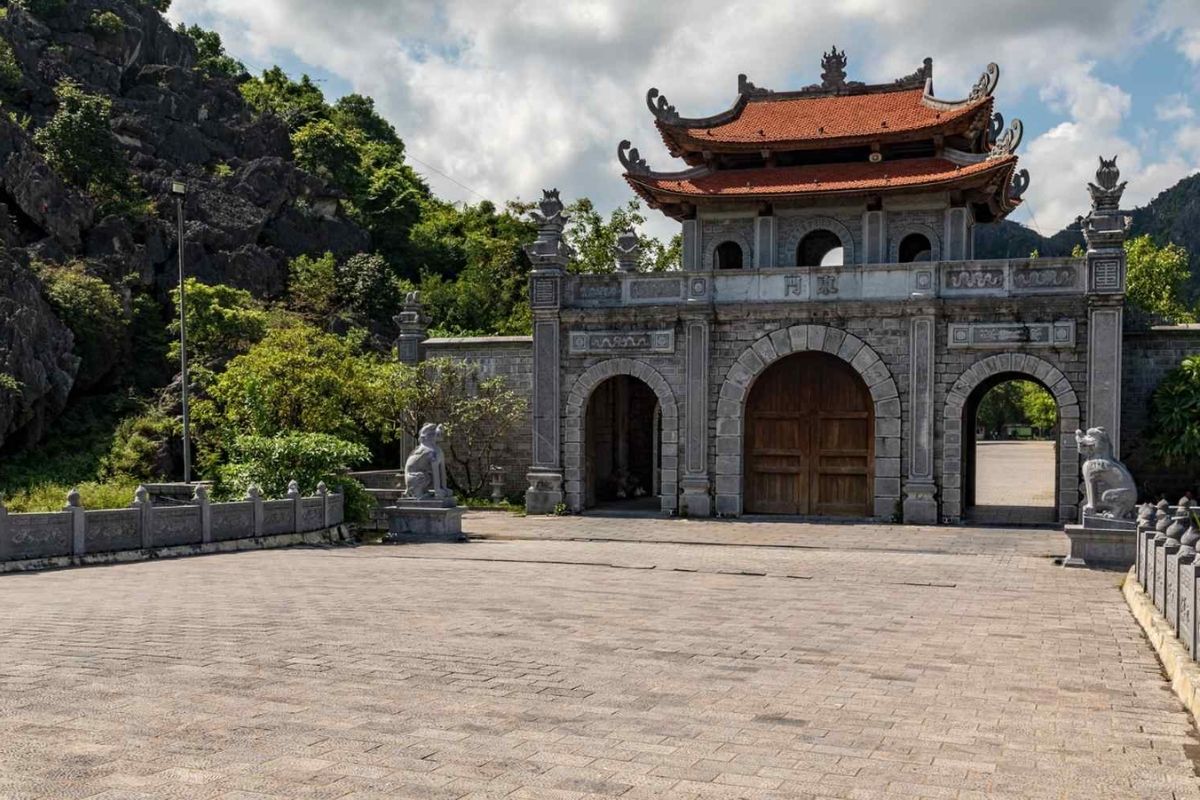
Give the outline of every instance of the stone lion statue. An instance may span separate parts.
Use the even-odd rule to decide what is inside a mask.
[[[413,499],[446,499],[454,496],[447,485],[445,457],[439,443],[443,430],[442,426],[427,422],[419,431],[418,444],[405,461],[405,497]]]
[[[1133,477],[1124,464],[1114,458],[1111,439],[1104,427],[1094,427],[1085,432],[1077,430],[1075,436],[1080,453],[1086,459],[1081,467],[1086,495],[1086,501],[1083,511],[1084,516],[1097,516],[1115,519],[1127,519],[1132,515],[1137,493]]]

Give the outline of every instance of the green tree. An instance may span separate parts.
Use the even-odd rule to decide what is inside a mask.
[[[357,135],[340,129],[328,119],[317,119],[298,128],[292,135],[292,146],[297,164],[308,172],[344,189],[353,198],[360,198],[367,187],[367,178],[363,170],[361,147],[362,143]]]
[[[606,220],[596,209],[590,199],[582,198],[567,206],[569,218],[564,237],[575,253],[568,268],[573,272],[590,273],[610,273],[616,270],[617,241],[622,232],[631,228],[638,234],[640,248],[638,271],[647,272],[679,269],[681,237],[674,237],[670,243],[664,245],[660,240],[639,231],[646,221],[638,201],[633,199],[624,206],[616,208]]]
[[[512,428],[522,420],[526,410],[526,401],[510,390],[502,378],[485,378],[477,364],[450,359],[430,359],[416,366],[392,361],[377,367],[371,380],[370,425],[387,442],[398,442],[403,434],[415,438],[423,424],[432,421],[444,422],[447,428],[444,448],[448,462],[448,476],[454,489],[465,496],[479,496],[486,484],[494,456]]]
[[[259,113],[271,113],[279,117],[287,126],[291,133],[313,122],[329,118],[329,108],[320,89],[307,75],[303,75],[300,81],[293,81],[277,66],[266,70],[260,78],[251,78],[240,85],[240,89],[249,106]]]
[[[340,310],[340,300],[338,290],[338,267],[336,258],[328,252],[319,257],[303,255],[292,260],[289,265],[289,298],[291,305],[299,311],[317,317],[329,317]]]
[[[1190,278],[1188,253],[1183,247],[1169,243],[1159,247],[1148,234],[1126,241],[1125,246],[1127,258],[1127,297],[1130,302],[1144,310],[1176,322],[1192,322],[1196,319],[1194,310],[1188,308],[1183,300],[1185,286]]]
[[[325,333],[308,325],[299,324],[289,327],[273,329],[246,352],[232,359],[210,388],[208,405],[197,411],[198,428],[205,429],[210,454],[217,454],[237,435],[273,436],[290,431],[328,434],[349,441],[365,443],[369,437],[363,423],[373,360],[361,354],[359,344],[348,338]]]
[[[1058,408],[1054,397],[1041,385],[1032,381],[1019,381],[1020,389],[1020,405],[1025,420],[1033,427],[1045,433],[1054,429],[1058,420]]]
[[[87,93],[78,84],[64,78],[55,89],[58,108],[48,124],[34,135],[35,143],[41,148],[50,164],[64,179],[80,188],[89,189],[121,187],[126,184],[128,172],[110,129],[111,101],[104,97]]]
[[[190,360],[196,365],[213,368],[246,351],[266,335],[269,319],[266,310],[249,292],[221,284],[209,285],[189,277],[186,282],[188,351]],[[171,293],[174,314],[169,325],[172,338],[169,348],[169,356],[174,362],[179,360],[179,291],[175,288]]]
[[[115,36],[124,31],[125,25],[122,19],[116,14],[110,11],[94,11],[88,20],[87,26],[90,31],[99,36]]]
[[[199,58],[197,68],[210,74],[221,75],[236,79],[248,75],[244,64],[228,55],[221,37],[217,32],[206,30],[195,24],[188,26],[181,21],[175,31],[190,38],[196,46]]]
[[[1150,443],[1153,450],[1167,467],[1174,467],[1200,464],[1200,356],[1191,356],[1183,360],[1179,366],[1164,378],[1152,397],[1149,427],[1154,433]]]
[[[312,494],[322,480],[333,490],[345,481],[344,473],[349,469],[370,461],[371,453],[365,446],[322,433],[306,433],[293,431],[273,436],[239,436],[231,447],[231,461],[219,470],[219,483],[223,495],[243,496],[250,484],[256,484],[266,497],[278,497],[284,495],[291,480],[296,480],[302,494]]]

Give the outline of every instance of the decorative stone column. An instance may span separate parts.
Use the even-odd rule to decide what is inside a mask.
[[[1081,227],[1087,246],[1087,290],[1089,311],[1088,374],[1088,405],[1086,423],[1088,427],[1103,427],[1109,433],[1115,457],[1120,456],[1120,418],[1123,335],[1123,310],[1126,281],[1126,260],[1124,245],[1131,219],[1119,210],[1119,205],[1126,183],[1119,181],[1120,175],[1115,156],[1108,162],[1101,157],[1095,183],[1088,183],[1093,207]]]
[[[616,244],[617,256],[617,268],[620,273],[634,273],[638,271],[638,264],[640,257],[640,243],[636,233],[633,229],[627,228],[619,234]]]
[[[968,259],[971,248],[969,242],[969,215],[965,206],[951,206],[945,210],[945,225],[944,244],[942,250],[942,261],[959,261]]]
[[[759,268],[771,268],[776,266],[776,217],[772,214],[760,214],[755,220],[754,267]]]
[[[886,228],[886,217],[883,209],[869,208],[863,213],[863,236],[862,259],[863,263],[868,264],[884,263],[887,259]]]
[[[702,248],[699,219],[693,216],[682,221],[682,240],[681,253],[682,267],[684,271],[702,271],[705,267],[701,264],[702,256]]]
[[[708,402],[709,388],[708,369],[711,310],[707,307],[689,311],[684,318],[686,382],[683,473],[680,480],[682,493],[680,515],[691,517],[707,517],[712,515],[712,501],[708,468]]]
[[[933,400],[935,353],[935,318],[931,316],[913,317],[910,323],[910,351],[911,371],[909,387],[910,430],[908,439],[910,444],[909,461],[903,506],[903,522],[910,524],[937,524],[938,518],[933,462],[934,419]],[[876,478],[889,476],[893,467],[887,459],[876,459]],[[899,475],[899,464],[895,463],[895,474]]]
[[[538,239],[525,249],[532,263],[530,298],[533,316],[533,353],[532,442],[533,462],[527,475],[526,512],[532,514],[551,514],[564,499],[560,438],[560,315],[563,278],[570,251],[563,238],[563,231],[567,220],[558,190],[546,190],[533,219],[538,223]],[[582,475],[573,475],[567,479],[579,483]]]
[[[414,364],[419,363],[421,359],[421,344],[428,338],[427,321],[424,316],[419,292],[408,292],[400,313],[394,317],[399,333],[396,339],[397,358],[401,363]]]

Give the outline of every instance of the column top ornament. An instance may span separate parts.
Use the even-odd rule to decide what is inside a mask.
[[[543,190],[543,196],[537,205],[537,210],[531,211],[531,217],[538,226],[538,239],[524,248],[532,263],[534,270],[564,271],[572,253],[562,235],[569,217],[560,198],[558,189]]]
[[[1126,238],[1133,219],[1120,211],[1120,202],[1127,183],[1120,180],[1120,171],[1117,165],[1117,155],[1108,160],[1100,157],[1095,182],[1087,184],[1092,201],[1092,210],[1086,217],[1080,219],[1083,234],[1090,250],[1121,248]]]

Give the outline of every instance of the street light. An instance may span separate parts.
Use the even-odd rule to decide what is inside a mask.
[[[183,181],[176,180],[171,183],[170,194],[175,197],[177,210],[178,239],[179,303],[180,327],[181,395],[182,405],[182,436],[184,471],[184,483],[191,483],[191,464],[189,418],[189,390],[186,343],[186,311],[185,288],[184,247],[184,200],[188,189]]]

